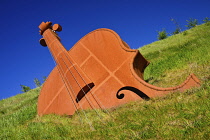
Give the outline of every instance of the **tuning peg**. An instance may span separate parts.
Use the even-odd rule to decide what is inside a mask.
[[[39,41],[42,46],[46,47],[47,45],[44,39],[45,38],[41,38]]]
[[[49,28],[51,29],[52,22],[45,22],[47,23],[43,22],[39,25],[40,32],[41,36],[45,30]]]
[[[58,24],[54,24],[52,28],[54,31],[58,31],[58,32],[62,31],[62,29],[61,25]]]

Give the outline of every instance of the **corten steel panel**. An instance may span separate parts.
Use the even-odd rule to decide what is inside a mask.
[[[96,87],[97,86],[105,80],[103,79],[105,79],[111,74],[103,67],[104,66],[100,64],[95,58],[91,56],[81,67],[86,74],[90,77],[91,77],[91,80],[93,80]],[[100,73],[100,76],[96,76],[96,73]],[[88,66],[91,66],[91,68],[88,68]]]
[[[75,48],[74,46],[71,50],[71,53],[69,50],[69,53],[74,60],[75,60],[78,65],[79,63],[80,68],[82,64],[90,57],[90,53],[84,48],[82,44],[78,43],[77,43]]]
[[[40,34],[44,36],[45,43],[42,39],[43,46],[47,45],[57,63],[57,65],[48,77],[41,90],[38,101],[38,114],[40,115],[53,113],[73,115],[78,109],[99,108],[112,108],[128,102],[133,101],[152,98],[153,97],[162,96],[175,91],[183,91],[192,87],[200,86],[200,82],[196,76],[192,74],[179,86],[167,88],[156,87],[145,82],[143,78],[144,69],[149,65],[149,62],[142,56],[138,50],[133,50],[124,42],[121,39],[114,31],[107,29],[99,29],[91,32],[78,41],[69,51],[66,51],[57,35],[52,29],[63,29],[57,25],[52,27],[50,22],[40,24]]]

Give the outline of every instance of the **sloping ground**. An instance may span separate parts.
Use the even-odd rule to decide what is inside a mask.
[[[205,81],[209,79],[210,61],[210,25],[201,25],[194,28],[190,30],[184,31],[183,33],[169,37],[170,38],[160,41],[158,41],[143,47],[140,50],[148,60],[151,60],[151,65],[147,68],[145,73],[145,77],[149,82],[158,86],[163,86],[165,87],[177,85],[184,81],[187,76],[191,73],[195,73],[201,81]]]
[[[37,116],[36,107],[37,100],[40,89],[38,88],[22,94],[6,99],[0,101],[0,139],[75,139],[209,139],[210,135],[210,114],[209,110],[210,106],[209,100],[210,86],[210,25],[201,25],[177,35],[173,36],[161,41],[155,42],[139,49],[141,52],[151,63],[145,71],[145,78],[148,82],[157,86],[166,87],[178,85],[183,82],[190,73],[195,73],[202,83],[202,87],[189,90],[183,93],[174,93],[163,97],[140,102],[132,102],[114,109],[102,111],[101,110],[93,111],[95,110],[80,111],[73,116],[59,116],[55,115]]]

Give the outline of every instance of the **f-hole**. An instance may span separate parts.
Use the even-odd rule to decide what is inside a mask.
[[[81,89],[77,95],[76,100],[77,104],[90,90],[94,87],[94,83],[89,83],[89,84],[85,86]]]
[[[138,89],[134,87],[130,86],[127,86],[120,88],[117,93],[116,96],[118,99],[123,99],[125,95],[123,94],[125,93],[118,94],[121,93],[119,92],[123,90],[127,90],[131,91],[136,94],[140,97],[145,100],[149,100],[150,98],[144,93]]]

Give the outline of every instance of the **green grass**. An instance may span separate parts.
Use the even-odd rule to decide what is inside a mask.
[[[149,81],[149,83],[159,86],[163,87],[174,86],[179,84],[183,82],[190,73],[193,73],[197,75],[200,80],[204,81],[209,78],[210,66],[210,26],[204,25],[200,25],[195,28],[185,31],[188,34],[186,35],[183,33],[169,37],[169,38],[150,44],[140,48],[140,52],[152,63],[148,67],[145,72],[145,79]]]
[[[41,117],[37,115],[36,106],[37,108],[37,99],[39,94],[40,88],[34,89],[26,93],[16,95],[16,96],[6,99],[0,101],[0,139],[10,139],[15,140],[19,139],[23,140],[38,139],[100,139],[108,140],[127,139],[184,139],[209,139],[210,135],[210,106],[209,102],[210,84],[210,27],[204,24],[182,33],[140,48],[141,53],[151,62],[145,72],[145,79],[150,83],[154,85],[165,87],[177,85],[184,81],[187,76],[191,73],[195,73],[197,77],[202,81],[202,87],[191,89],[183,93],[176,92],[163,97],[155,98],[148,101],[132,102],[121,106],[117,108],[109,109],[108,112],[102,110],[98,110],[98,114],[93,110],[80,111],[72,116],[45,115]]]

